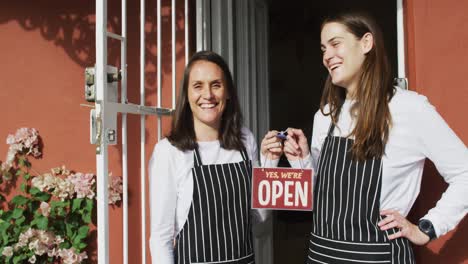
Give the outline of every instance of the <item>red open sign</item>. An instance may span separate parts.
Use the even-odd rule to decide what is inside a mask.
[[[276,168],[253,168],[252,189],[252,208],[259,209],[293,210],[313,210],[313,195],[312,177],[313,173],[311,169]]]

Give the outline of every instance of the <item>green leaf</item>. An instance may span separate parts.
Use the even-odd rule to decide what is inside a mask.
[[[20,187],[20,188],[22,192],[26,192],[26,184],[24,183],[22,183]]]
[[[48,224],[48,218],[44,216],[40,215],[42,216],[39,216],[34,220],[36,225],[38,228],[39,229],[43,230],[47,230]]]
[[[73,226],[71,224],[67,223],[66,224],[66,234],[68,238],[72,238],[74,234],[73,230]]]
[[[9,222],[11,220],[12,216],[12,211],[10,210],[11,211],[7,211],[2,214],[2,219],[5,221]]]
[[[82,242],[78,244],[77,247],[78,250],[81,251],[87,247],[87,244],[83,242]]]
[[[14,256],[13,261],[14,264],[22,263],[22,261],[27,259],[29,257],[25,254],[21,254],[21,255]]]
[[[82,220],[86,223],[88,224],[91,223],[92,212],[94,207],[94,200],[86,198],[85,199],[85,205],[82,211]]]
[[[15,174],[15,176],[20,176],[22,174],[22,170],[18,169]]]
[[[71,247],[71,244],[67,241],[65,241],[63,242],[59,245],[60,250],[61,249],[67,249]]]
[[[88,234],[89,230],[89,226],[85,225],[86,226],[81,226],[78,231],[78,236],[82,238],[86,238]]]
[[[69,206],[70,202],[68,201],[52,201],[51,204],[51,212],[53,217],[55,217],[55,215],[64,216],[68,215],[67,214],[67,209]]]
[[[31,168],[31,162],[30,164],[29,160],[25,159],[24,161],[24,165],[29,168]]]
[[[81,242],[82,238],[78,236],[76,236],[73,240],[72,246],[75,247],[77,247],[78,244],[82,242],[82,240]]]
[[[80,209],[81,205],[83,201],[83,198],[75,198],[77,199],[73,199],[72,206],[72,212],[75,212]]]
[[[31,177],[32,176],[28,173],[25,173],[23,176],[23,177],[26,181],[30,179]]]
[[[83,222],[87,223],[85,224],[90,224],[91,222],[91,212],[89,212],[85,211],[84,213],[83,211],[82,218]]]
[[[0,225],[0,233],[3,233],[12,225],[8,222],[1,222]]]
[[[21,195],[18,195],[14,197],[11,201],[11,203],[17,206],[25,205],[28,201],[29,199]]]
[[[36,195],[36,194],[41,192],[37,187],[33,187],[29,189],[31,190],[28,192],[32,195]]]
[[[93,210],[94,206],[94,201],[93,199],[85,198],[85,205],[84,209],[86,209],[86,210],[91,212]]]
[[[9,235],[5,232],[2,233],[3,244],[8,244],[9,240]]]
[[[40,201],[45,201],[43,202],[50,200],[51,196],[51,195],[45,192],[40,192],[33,195],[36,199]]]
[[[24,210],[20,208],[16,208],[13,210],[12,217],[12,218],[17,219],[21,217],[22,215],[23,217]]]
[[[5,262],[6,263],[10,263],[11,259],[15,256],[9,256],[11,257],[6,257]]]
[[[15,223],[17,224],[15,225],[19,225],[19,226],[23,224],[24,223],[26,219],[24,215],[22,216],[21,217],[17,219]]]
[[[60,207],[64,208],[69,206],[69,201],[51,201],[51,207],[56,208]]]
[[[59,208],[57,208],[57,215],[60,216],[66,216],[67,213],[65,209],[61,207]]]

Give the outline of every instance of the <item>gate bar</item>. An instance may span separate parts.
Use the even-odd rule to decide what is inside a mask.
[[[141,114],[140,119],[140,173],[141,171],[140,180],[141,184],[140,188],[141,198],[141,228],[142,264],[146,264],[146,180],[146,175],[145,145],[146,141],[145,136],[146,132],[145,123],[145,116]],[[145,0],[140,0],[140,105],[143,106],[145,105]]]
[[[96,64],[95,68],[96,86],[96,102],[102,103],[95,103],[97,118],[102,123],[98,127],[101,139],[98,143],[96,159],[97,169],[97,210],[98,258],[98,264],[108,264],[109,249],[108,242],[108,189],[108,163],[107,159],[108,155],[108,147],[105,137],[107,114],[106,110],[107,90],[107,29],[107,0],[96,1]]]
[[[123,187],[123,198],[122,202],[123,210],[123,263],[128,264],[128,154],[127,125],[127,113],[122,112],[122,171],[123,177],[122,181]],[[124,104],[127,102],[127,11],[126,0],[122,0],[121,3],[121,32],[122,36],[121,49],[121,77],[122,75],[121,84],[121,103]]]
[[[120,36],[120,35],[110,32],[107,32],[107,36],[114,39],[118,40],[122,42],[125,40],[124,36]],[[124,10],[121,11],[124,12]],[[121,34],[123,35],[123,33]],[[123,28],[123,25],[122,26]]]
[[[172,42],[172,48],[171,46],[172,54],[172,74],[171,72],[172,78],[172,106],[173,110],[175,108],[176,100],[175,96],[176,86],[176,2],[177,1],[173,0],[171,2],[171,21],[172,25],[171,29],[172,33],[171,32]]]
[[[189,26],[188,19],[188,0],[185,0],[184,7],[184,21],[185,27],[184,25],[185,44],[184,42],[185,48],[185,64],[187,64],[189,59],[189,37],[188,24]],[[175,108],[174,106],[173,108]]]
[[[161,50],[162,43],[161,38],[162,34],[161,15],[161,0],[157,0],[157,107],[161,107],[162,95],[161,78],[162,70],[161,72],[161,67],[162,55]],[[161,118],[158,118],[157,120],[158,142],[161,138],[162,130],[162,125]]]

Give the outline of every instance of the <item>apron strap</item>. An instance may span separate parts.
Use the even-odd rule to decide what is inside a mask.
[[[194,167],[202,166],[203,165],[202,163],[201,156],[198,149],[198,144],[193,151],[194,156],[193,160],[194,158]]]
[[[333,132],[335,127],[335,123],[334,125],[333,120],[331,120],[331,122],[328,132],[327,136],[333,136]],[[337,112],[338,110],[338,117],[339,117],[342,107],[344,103],[344,102],[345,101],[341,102],[339,106]],[[337,121],[338,123],[338,120]]]
[[[249,159],[247,152],[245,148],[246,147],[242,147],[241,151],[240,152],[243,159],[243,161],[248,161]]]
[[[329,136],[329,137],[333,135],[333,131],[335,127],[335,125],[332,120],[328,131],[327,136]]]

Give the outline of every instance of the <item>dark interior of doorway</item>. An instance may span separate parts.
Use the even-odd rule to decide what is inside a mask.
[[[303,129],[310,141],[314,114],[318,109],[323,85],[327,75],[327,71],[322,65],[322,54],[320,50],[320,23],[327,15],[349,9],[365,11],[375,17],[384,33],[386,48],[396,77],[397,61],[396,11],[396,1],[392,0],[373,1],[369,0],[330,0],[326,1],[294,0],[287,1],[275,0],[269,0],[270,14],[270,78],[271,109],[270,114],[271,128],[279,130],[289,127],[295,127]],[[312,212],[274,211],[274,264],[305,263],[312,216]],[[282,160],[279,166],[288,166],[286,161]]]

